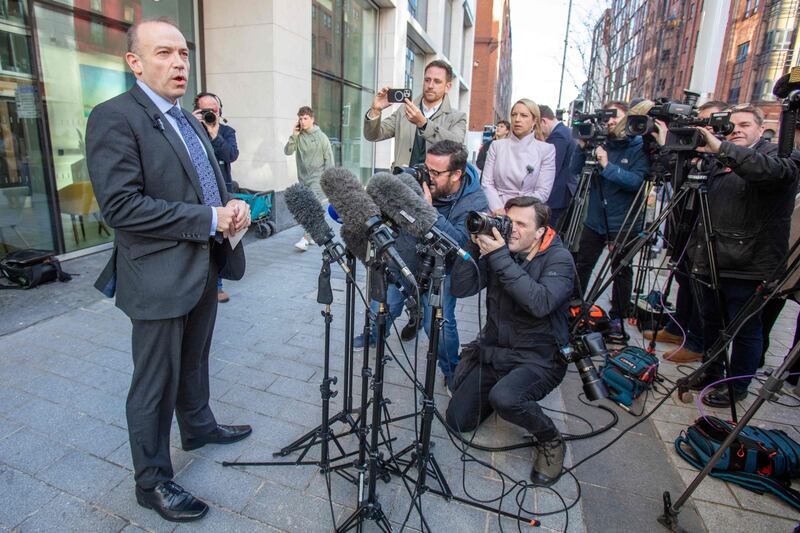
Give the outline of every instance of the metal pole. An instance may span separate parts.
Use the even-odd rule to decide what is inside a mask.
[[[559,90],[558,103],[556,109],[561,109],[561,104],[564,76],[566,57],[568,45],[568,39],[572,4],[572,0],[569,0],[568,9],[568,14],[566,28],[565,32],[564,47],[562,61],[560,81]]]

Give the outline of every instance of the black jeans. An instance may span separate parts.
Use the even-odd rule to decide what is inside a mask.
[[[752,376],[758,368],[763,348],[761,310],[746,321],[732,341],[730,376]],[[735,317],[754,293],[760,282],[755,280],[744,280],[728,278],[720,278],[720,291],[727,324]],[[701,295],[703,307],[704,337],[705,350],[710,349],[719,337],[722,323],[715,301],[713,293],[707,286],[703,286]],[[724,360],[719,356],[708,370],[711,375],[720,376],[724,375]],[[748,378],[733,380],[733,388],[738,391],[746,391],[752,378]]]
[[[533,361],[515,366],[508,371],[498,371],[493,365],[484,363],[477,364],[454,392],[446,413],[446,419],[449,426],[461,432],[472,431],[493,412],[497,412],[500,417],[526,429],[540,441],[548,441],[557,437],[559,433],[552,421],[536,403],[560,384],[566,372],[566,366],[559,361]]]
[[[613,242],[615,235],[608,237],[598,233],[584,225],[581,235],[578,252],[575,257],[576,269],[582,295],[586,296],[590,279],[592,272],[608,241]],[[629,316],[633,281],[633,270],[629,265],[619,271],[613,282],[611,303],[612,307],[609,313],[611,318],[624,318]],[[628,249],[623,249],[612,262],[611,271],[616,270]]]
[[[685,259],[679,264],[675,274],[675,282],[678,286],[675,309],[675,313],[672,318],[667,318],[664,327],[666,331],[675,335],[686,334],[685,348],[698,353],[703,351],[703,326],[701,314],[698,306],[699,298],[695,298],[692,280],[686,273],[689,267]]]

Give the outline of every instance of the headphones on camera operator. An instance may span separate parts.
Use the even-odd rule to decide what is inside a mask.
[[[219,117],[221,124],[227,124],[228,121],[222,117],[222,113],[223,105],[220,97],[213,93],[209,92],[200,92],[195,97],[193,101],[193,110],[201,110],[202,114],[201,115],[204,123],[212,125],[216,122],[218,117]],[[207,108],[199,108],[199,100],[204,97],[210,97],[214,98],[218,105],[219,113],[215,113],[213,109]]]

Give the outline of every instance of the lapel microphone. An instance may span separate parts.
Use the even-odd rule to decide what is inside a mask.
[[[153,127],[160,130],[162,132],[166,131],[163,122],[158,114],[154,114],[153,119]]]
[[[526,168],[527,173],[529,173],[529,174],[534,172],[534,167],[531,165],[527,165]]]

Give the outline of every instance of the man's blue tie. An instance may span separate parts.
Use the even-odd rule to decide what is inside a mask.
[[[180,133],[187,147],[193,165],[198,175],[203,195],[204,204],[210,206],[221,206],[222,202],[215,174],[199,138],[179,107],[176,106],[169,109],[167,113],[176,119]]]

